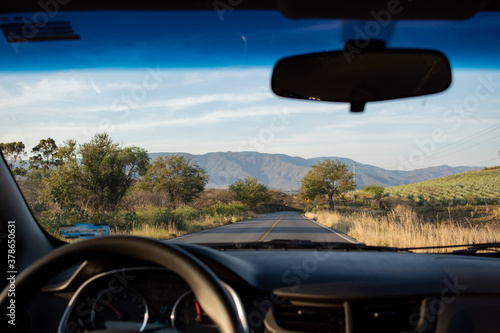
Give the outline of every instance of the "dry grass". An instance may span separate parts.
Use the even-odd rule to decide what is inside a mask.
[[[171,224],[167,226],[151,226],[146,224],[138,228],[133,228],[128,234],[132,235],[158,239],[169,239],[181,236],[186,234],[186,231],[178,230],[175,226]]]
[[[469,225],[463,225],[450,221],[429,222],[424,220],[411,206],[399,205],[386,214],[376,214],[365,212],[346,214],[329,211],[320,211],[316,213],[306,213],[306,217],[316,220],[320,223],[345,233],[361,242],[371,245],[377,245],[399,247],[417,247],[480,243],[485,242],[492,242],[499,238],[499,229],[492,225],[475,226]]]
[[[253,212],[248,212],[243,214],[229,215],[218,214],[212,215],[202,215],[197,219],[189,223],[188,228],[188,233],[191,233],[205,230],[214,228],[248,219],[256,217]]]
[[[120,234],[127,234],[158,239],[169,239],[179,237],[187,234],[201,231],[214,228],[252,218],[256,215],[251,212],[246,212],[241,214],[229,215],[218,214],[210,215],[203,215],[189,222],[185,230],[180,230],[172,223],[170,223],[166,226],[152,226],[148,224],[144,224],[139,227],[135,227],[129,232],[124,232]]]

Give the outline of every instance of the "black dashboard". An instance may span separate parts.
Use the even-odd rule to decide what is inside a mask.
[[[171,332],[169,331],[211,333],[216,332],[216,327],[202,310],[189,286],[177,275],[162,268],[130,268],[126,269],[114,270],[100,274],[90,279],[81,286],[72,298],[60,324],[59,332],[83,332],[87,330],[112,329],[120,329],[140,331]]]
[[[199,258],[221,279],[241,308],[249,332],[283,333],[288,332],[395,332],[497,332],[500,325],[500,258],[457,255],[379,252],[303,250],[236,250],[220,251],[198,245],[182,244],[182,248]],[[218,331],[197,302],[188,285],[176,275],[162,268],[119,258],[112,262],[89,261],[63,275],[46,287],[31,305],[32,331],[61,332],[81,332],[94,329],[130,329],[147,332],[210,333]],[[52,302],[51,316],[47,316],[47,302]]]

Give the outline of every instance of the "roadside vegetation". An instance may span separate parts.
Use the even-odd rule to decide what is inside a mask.
[[[365,244],[402,247],[418,247],[491,242],[500,239],[500,167],[474,171],[413,184],[387,188],[374,184],[355,191],[354,176],[343,163],[337,160],[323,160],[314,165],[301,181],[302,186],[298,194],[288,194],[268,188],[252,177],[236,181],[226,189],[206,189],[209,176],[195,161],[183,155],[174,154],[159,157],[151,161],[146,150],[139,147],[122,147],[106,133],[99,133],[83,144],[69,139],[58,146],[52,138],[42,139],[32,150],[28,162],[24,142],[0,143],[0,148],[21,188],[28,203],[40,224],[50,233],[62,239],[61,226],[79,223],[107,224],[112,234],[130,234],[162,239],[168,239],[252,218],[257,215],[283,210],[304,211],[307,217],[345,233]]]
[[[253,178],[239,180],[226,189],[207,189],[208,175],[197,163],[184,155],[176,154],[161,156],[151,161],[146,150],[139,147],[122,147],[106,133],[97,133],[88,142],[80,143],[70,139],[59,145],[51,138],[41,140],[32,150],[28,162],[25,145],[21,142],[0,143],[0,150],[6,159],[30,207],[39,223],[51,234],[63,240],[60,227],[80,223],[107,224],[112,234],[130,234],[163,239],[167,239],[252,218],[258,213],[264,213],[301,202],[300,198],[277,191],[270,190]]]
[[[424,206],[435,206],[482,205],[496,205],[500,204],[500,167],[494,167],[485,169],[478,171],[471,171],[458,174],[417,183],[386,188],[385,191],[390,197],[399,198],[407,198],[414,201],[417,205]]]
[[[320,161],[313,166],[301,180],[301,185],[303,192],[305,201],[313,200],[317,198],[328,198],[329,207],[333,210],[335,208],[334,199],[335,196],[341,196],[350,191],[354,190],[356,185],[353,177],[353,173],[348,171],[348,166],[340,161],[326,159],[328,160]]]
[[[306,213],[306,217],[316,220],[322,224],[345,233],[361,242],[371,245],[398,247],[422,247],[469,244],[498,241],[500,229],[497,221],[483,224],[472,224],[462,223],[456,220],[437,220],[427,219],[425,215],[420,213],[412,206],[399,204],[385,213],[355,211],[350,213],[327,211],[323,210]]]
[[[407,248],[412,247],[440,246],[456,244],[469,244],[498,241],[500,237],[500,166],[440,178],[418,183],[387,188],[376,185],[371,185],[355,192],[356,196],[346,191],[336,196],[335,210],[328,209],[331,205],[327,196],[318,197],[306,205],[306,217],[316,220],[320,223],[345,233],[361,242],[372,245],[390,246]]]

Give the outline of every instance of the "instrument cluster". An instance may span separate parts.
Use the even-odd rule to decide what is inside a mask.
[[[74,295],[70,302],[59,327],[59,333],[82,332],[97,330],[132,330],[140,332],[162,332],[183,333],[187,332],[206,333],[214,333],[218,332],[217,328],[204,312],[187,283],[177,275],[167,270],[159,268],[135,268],[118,270],[103,273],[94,277],[83,284]]]

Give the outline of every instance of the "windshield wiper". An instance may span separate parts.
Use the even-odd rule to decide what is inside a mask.
[[[500,242],[495,242],[491,243],[467,244],[436,246],[420,247],[402,248],[398,249],[402,251],[426,250],[430,250],[441,249],[443,250],[447,249],[460,248],[459,250],[455,250],[450,252],[439,252],[445,254],[475,254],[479,251],[485,250],[489,250],[496,253],[500,251]]]
[[[500,253],[500,243],[489,243],[473,244],[451,245],[437,246],[419,247],[403,248],[379,246],[370,246],[363,243],[318,242],[306,240],[272,239],[274,240],[249,242],[219,243],[208,243],[200,244],[219,250],[249,250],[247,249],[260,250],[272,249],[279,250],[297,250],[301,249],[312,250],[328,250],[351,251],[378,251],[401,252],[412,252],[416,250],[428,250],[461,248],[462,249],[449,252],[438,252],[442,254],[475,254],[480,251],[488,250],[496,253]]]
[[[487,250],[498,253],[499,251],[500,253],[500,243],[496,242],[498,243],[482,243],[478,244],[470,245],[465,249],[452,251],[451,253],[458,254],[474,254],[478,252],[478,251]]]
[[[281,249],[283,250],[298,249],[336,250],[353,251],[393,251],[398,252],[402,250],[393,247],[373,246],[369,246],[363,243],[351,243],[329,242],[315,242],[308,240],[273,239],[268,241],[245,242],[237,243],[211,243],[201,244],[209,247],[220,250],[245,249],[252,249],[256,250],[263,249]]]

